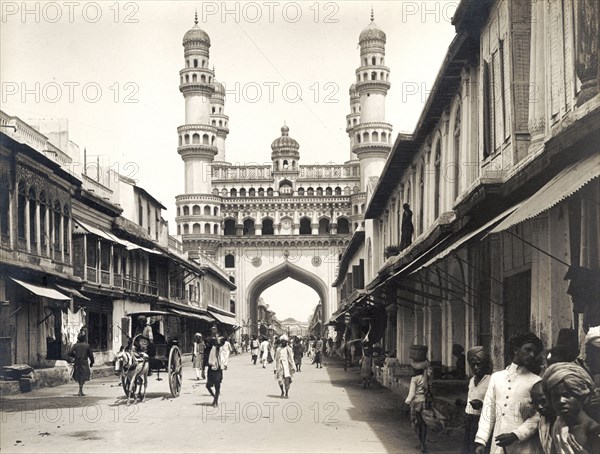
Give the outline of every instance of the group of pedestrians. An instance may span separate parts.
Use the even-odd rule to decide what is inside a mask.
[[[492,373],[492,362],[489,354],[481,345],[470,349],[466,358],[473,375],[469,382],[467,402],[456,402],[465,404],[465,413],[463,454],[509,454],[513,453],[542,454],[580,454],[600,452],[600,429],[598,409],[598,378],[600,374],[598,359],[600,351],[600,326],[589,330],[585,343],[587,348],[586,362],[579,357],[577,333],[573,330],[561,330],[557,345],[545,355],[542,341],[534,334],[529,332],[514,335],[509,341],[512,354],[511,362],[506,369]],[[419,439],[422,452],[426,450],[425,442],[427,427],[422,417],[423,411],[431,405],[430,373],[427,361],[412,364],[416,375],[411,381],[410,392],[406,402],[410,405],[412,421]]]
[[[492,373],[492,363],[489,353],[481,345],[467,351],[466,359],[472,372],[468,388],[467,402],[459,400],[457,404],[465,405],[463,454],[583,454],[600,452],[600,429],[598,409],[598,390],[600,342],[600,326],[589,330],[585,342],[587,349],[585,362],[579,356],[577,333],[573,330],[561,330],[558,345],[545,356],[542,341],[531,332],[513,335],[509,342],[512,354],[511,363],[506,369]],[[431,412],[433,401],[431,390],[431,369],[427,360],[412,362],[413,373],[408,396],[405,402],[409,407],[411,419],[422,452],[426,452],[427,424],[425,416],[427,411]],[[571,340],[565,343],[565,337]]]

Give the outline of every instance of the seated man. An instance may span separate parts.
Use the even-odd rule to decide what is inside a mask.
[[[148,350],[153,342],[153,335],[151,327],[148,323],[147,318],[143,315],[137,316],[137,326],[133,338],[133,351],[135,356],[144,360],[148,360],[149,354]]]

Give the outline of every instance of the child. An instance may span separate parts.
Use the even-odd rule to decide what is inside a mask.
[[[482,346],[476,346],[468,351],[467,358],[469,364],[473,375],[469,383],[466,408],[465,407],[464,433],[463,452],[467,454],[473,454],[475,451],[475,436],[477,432],[484,398],[489,384],[490,376],[492,370],[491,359],[489,355]]]
[[[409,393],[404,403],[410,406],[410,416],[412,424],[420,444],[420,448],[421,452],[427,452],[426,447],[427,427],[422,417],[421,412],[426,409],[431,402],[427,402],[429,393],[430,392],[428,374],[427,370],[429,365],[427,361],[416,362],[414,361],[410,364],[413,369],[413,376],[410,383]]]
[[[544,454],[553,454],[551,432],[556,416],[543,391],[542,381],[538,381],[530,390],[530,394],[533,410],[540,414],[540,418],[538,424],[538,435]]]
[[[94,357],[90,347],[86,340],[86,336],[84,332],[80,332],[77,337],[78,342],[74,344],[69,353],[69,356],[74,358],[73,379],[79,383],[79,389],[78,396],[84,396],[83,391],[83,386],[86,381],[90,380],[91,374],[90,368],[94,365]]]
[[[543,389],[557,415],[556,420],[552,428],[552,442],[554,451],[562,453],[595,453],[600,451],[599,437],[600,433],[600,425],[589,416],[584,409],[595,389],[594,382],[588,373],[580,366],[574,363],[561,362],[550,365],[544,375],[542,382]]]

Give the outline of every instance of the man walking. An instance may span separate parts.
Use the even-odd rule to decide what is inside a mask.
[[[322,340],[320,335],[317,335],[317,339],[314,344],[314,361],[316,365],[316,368],[322,368],[322,364],[323,344],[323,340]]]
[[[252,361],[253,364],[256,365],[259,351],[259,347],[260,345],[256,334],[252,334],[252,338],[250,341],[250,349]]]
[[[206,340],[206,344],[204,358],[204,365],[207,369],[207,379],[206,388],[213,398],[212,406],[217,408],[223,376],[223,370],[227,368],[227,359],[224,357],[222,349],[225,339],[219,336],[218,330],[216,326],[211,327],[211,337]],[[215,390],[212,390],[213,386]]]
[[[511,339],[511,346],[513,354],[512,363],[506,369],[492,374],[484,400],[479,426],[475,439],[476,446],[475,454],[484,454],[485,446],[491,435],[493,439],[490,454],[502,454],[523,453],[532,454],[541,453],[541,447],[537,436],[539,417],[537,413],[528,417],[525,410],[530,403],[530,394],[532,387],[542,379],[530,371],[535,365],[536,357],[540,354],[543,348],[542,341],[534,334],[529,332],[514,335]]]
[[[270,350],[270,346],[269,341],[265,338],[263,336],[263,339],[261,343],[259,348],[260,360],[263,368],[266,368],[266,366]]]

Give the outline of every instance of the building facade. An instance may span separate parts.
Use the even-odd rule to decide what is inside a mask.
[[[170,332],[176,332],[184,352],[191,351],[194,332],[207,333],[214,322],[225,332],[235,330],[231,293],[236,288],[226,273],[204,254],[191,261],[179,240],[168,235],[168,227],[162,216],[163,205],[134,181],[96,164],[92,173],[87,165],[79,166],[79,148],[69,140],[66,121],[31,121],[39,130],[18,118],[0,111],[1,130],[0,193],[0,244],[1,338],[1,365],[26,364],[36,367],[66,367],[65,360],[80,331],[85,332],[98,365],[111,361],[115,352],[128,344],[132,330],[130,314],[153,310],[167,311],[176,316],[178,326],[172,326]]]
[[[214,258],[232,277],[238,287],[236,294],[237,321],[252,332],[258,331],[258,303],[261,292],[289,276],[316,290],[322,303],[322,319],[328,318],[337,308],[336,291],[331,285],[335,278],[340,254],[353,232],[365,230],[366,188],[370,178],[379,175],[391,147],[391,125],[385,122],[385,97],[390,86],[389,69],[385,65],[385,34],[372,23],[360,34],[360,63],[350,92],[352,113],[347,116],[347,131],[350,137],[350,160],[342,164],[300,165],[299,143],[290,136],[290,128],[285,124],[281,129],[281,134],[271,145],[271,164],[261,165],[252,164],[234,165],[226,161],[225,144],[230,122],[225,112],[225,88],[216,79],[209,63],[210,37],[196,25],[185,34],[183,41],[185,66],[180,72],[180,88],[185,100],[186,123],[178,128],[179,142],[178,152],[184,162],[185,193],[176,197],[177,215],[177,232],[191,258],[202,252]]]
[[[382,342],[389,358],[379,372],[381,382],[405,395],[408,389],[411,344],[428,344],[428,355],[436,378],[468,374],[469,370],[457,371],[452,351],[455,343],[466,349],[481,344],[491,351],[496,370],[504,367],[510,356],[507,341],[512,333],[529,329],[539,335],[547,348],[553,345],[561,328],[577,328],[581,341],[588,327],[598,325],[598,265],[599,250],[598,178],[599,172],[598,11],[593,2],[564,0],[549,2],[527,0],[482,2],[462,0],[452,21],[457,30],[413,134],[399,134],[381,176],[367,196],[366,218],[373,221],[373,229],[354,235],[344,253],[336,283],[342,306],[330,321],[352,338],[364,337],[367,327],[379,326],[374,341]],[[404,202],[409,204],[413,214],[414,234],[410,246],[400,250]]]

